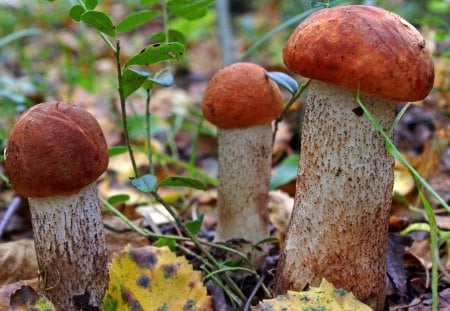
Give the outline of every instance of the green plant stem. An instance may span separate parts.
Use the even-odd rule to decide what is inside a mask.
[[[312,79],[308,79],[305,83],[302,84],[298,90],[292,97],[288,103],[287,103],[282,112],[280,116],[280,117],[275,120],[272,142],[276,142],[275,141],[276,134],[278,130],[279,124],[285,117],[287,113],[291,107],[300,97],[306,89],[310,83]]]
[[[150,106],[151,94],[152,90],[148,89],[147,91],[146,89],[146,102],[145,106],[146,112],[145,110],[146,124],[146,134],[147,152],[149,168],[150,174],[154,175],[155,172],[154,169],[153,161],[152,156],[153,152],[152,151],[151,125],[150,118],[151,117]]]
[[[173,210],[171,206],[161,197],[155,190],[150,193],[155,197],[156,201],[163,205],[166,209],[176,221],[180,228],[182,228],[184,232],[190,239],[198,248],[205,257],[218,269],[222,268],[221,264],[208,252],[199,241],[196,236],[189,231],[184,224],[176,214]],[[224,280],[227,284],[239,298],[243,301],[247,298],[245,296],[240,289],[236,284],[230,277],[228,274],[223,274],[222,276]]]
[[[165,41],[166,43],[169,42],[169,26],[168,28],[169,19],[167,11],[167,0],[161,0],[162,13],[163,21],[163,32],[165,37]]]
[[[205,117],[201,116],[197,125],[195,135],[192,144],[189,162],[188,177],[193,177],[195,172],[195,167],[197,152],[198,144],[202,126],[203,124],[204,118]]]
[[[157,239],[163,238],[172,239],[178,241],[182,241],[187,242],[192,240],[188,237],[169,235],[158,234],[145,229],[139,227],[132,222],[124,215],[105,199],[99,196],[99,199],[108,209],[110,211],[122,220],[133,230],[139,234],[149,237]],[[210,247],[219,249],[226,252],[231,253],[245,260],[249,260],[245,254],[234,249],[226,246],[222,244],[214,243],[202,240],[197,240],[201,243],[205,245]]]
[[[438,249],[437,226],[434,213],[428,201],[423,193],[423,187],[440,202],[447,211],[450,211],[450,208],[445,201],[425,180],[408,162],[397,149],[389,137],[382,128],[379,123],[372,115],[360,100],[358,89],[356,96],[356,100],[366,116],[368,118],[385,140],[386,148],[389,153],[403,164],[409,171],[415,180],[420,197],[424,205],[430,227],[431,250],[432,254],[432,310],[437,311],[438,306],[437,291],[438,273],[437,273],[439,257],[438,256]]]
[[[215,275],[212,275],[210,278],[217,284],[221,287],[224,292],[229,298],[230,301],[232,305],[232,309],[237,311],[237,307],[235,301],[235,297],[223,284]],[[206,266],[202,266],[200,267],[206,274],[205,278],[207,278],[211,273],[212,272],[205,267]]]
[[[417,185],[418,192],[426,213],[430,229],[431,250],[432,260],[432,268],[431,266],[432,274],[431,286],[432,296],[432,311],[438,311],[438,279],[439,257],[439,246],[438,231],[437,227],[436,218],[433,210],[423,191],[422,186],[417,180],[415,180]]]
[[[137,167],[133,151],[129,135],[128,124],[126,110],[126,101],[123,90],[122,73],[122,68],[120,56],[120,40],[116,40],[116,46],[115,55],[117,68],[118,82],[118,91],[120,100],[120,104],[122,117],[123,128],[126,142],[133,169],[136,178],[139,177],[139,173]]]
[[[162,160],[173,163],[179,166],[188,170],[192,169],[192,171],[197,175],[204,179],[207,183],[214,187],[216,187],[218,183],[216,178],[210,176],[206,173],[203,171],[199,169],[193,169],[189,166],[191,165],[180,160],[165,154],[155,151],[154,155],[158,160]]]

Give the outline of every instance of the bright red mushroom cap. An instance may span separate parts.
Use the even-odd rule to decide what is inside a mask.
[[[400,16],[376,7],[359,5],[350,5],[339,7],[324,9],[312,14],[297,27],[289,39],[283,51],[285,65],[299,75],[337,85],[348,89],[355,90],[360,86],[360,91],[366,95],[388,99],[395,101],[414,101],[424,99],[432,88],[434,79],[433,62],[425,41],[419,32]]]
[[[108,157],[106,141],[102,131],[96,119],[88,112],[78,107],[61,102],[50,102],[36,105],[24,113],[19,119],[11,131],[7,146],[6,171],[12,186],[17,193],[29,197],[43,197],[72,194],[76,193],[84,187],[96,180],[106,169],[108,164]]]
[[[220,128],[242,128],[260,125],[267,124],[279,117],[282,111],[282,98],[281,93],[276,83],[267,77],[263,68],[255,64],[249,63],[236,63],[219,70],[209,82],[203,97],[202,108],[203,113],[206,119]]]

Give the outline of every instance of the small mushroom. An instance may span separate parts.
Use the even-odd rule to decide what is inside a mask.
[[[432,59],[423,38],[415,28],[399,16],[376,7],[355,5],[320,10],[311,15],[298,26],[289,39],[283,51],[284,61],[287,67],[300,75],[313,79],[310,85],[302,132],[301,153],[297,181],[295,204],[284,247],[279,260],[276,282],[276,291],[283,294],[287,289],[301,290],[308,286],[318,286],[323,278],[344,289],[351,292],[377,310],[383,310],[386,291],[386,260],[388,225],[393,183],[393,159],[385,148],[384,140],[371,123],[364,115],[356,100],[357,88],[362,93],[361,100],[380,123],[384,130],[388,131],[394,120],[395,102],[421,100],[428,94],[433,86],[434,74]]]
[[[202,110],[206,119],[218,127],[218,221],[215,241],[244,240],[254,244],[269,236],[268,223],[268,195],[272,156],[272,127],[271,122],[282,113],[282,97],[278,86],[272,81],[268,79],[263,68],[255,64],[247,63],[235,63],[224,68],[217,72],[209,83],[203,96]],[[265,250],[251,252],[251,247],[247,246],[240,247],[243,252],[252,253],[252,262],[255,267],[261,266],[265,258]]]
[[[101,210],[98,200],[96,180],[106,169],[108,162],[107,146],[102,130],[93,116],[83,109],[61,102],[50,102],[36,105],[22,115],[11,130],[7,146],[6,159],[6,171],[12,186],[16,192],[29,198],[36,251],[40,275],[40,284],[46,296],[60,309],[67,310],[94,308],[100,308],[107,283],[107,263],[104,232],[101,220]]]

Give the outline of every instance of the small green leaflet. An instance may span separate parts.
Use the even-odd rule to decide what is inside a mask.
[[[278,166],[275,170],[275,172],[271,178],[270,183],[270,189],[272,190],[278,188],[278,187],[296,179],[297,175],[297,171],[299,159],[299,155],[293,155],[285,158]]]
[[[184,35],[180,32],[176,30],[170,29],[169,30],[168,41],[174,42],[178,42],[182,44],[185,44],[186,40]],[[164,42],[166,41],[166,37],[164,32],[160,31],[151,35],[151,36],[148,38],[154,42]]]
[[[170,43],[165,43],[149,45],[138,54],[132,57],[125,63],[125,67],[132,65],[144,65],[153,64],[164,61],[171,60],[179,60],[183,56],[185,49],[184,45],[180,43],[176,42],[168,42]]]
[[[159,85],[164,87],[168,87],[172,86],[174,79],[173,75],[169,73],[167,75],[155,78],[148,78],[145,82],[143,86],[144,88],[148,90],[152,89],[155,85]]]
[[[275,237],[269,237],[267,238],[266,238],[257,242],[254,246],[258,246],[264,244],[271,243],[275,243],[279,241],[279,239]]]
[[[117,28],[116,27],[117,32],[125,32],[130,31],[142,25],[151,20],[159,14],[159,12],[154,10],[141,10],[143,11],[134,12],[130,14],[125,17],[118,23]]]
[[[134,187],[140,191],[145,193],[149,193],[155,190],[157,182],[157,178],[153,175],[148,174],[143,176],[142,176],[131,180],[131,183]]]
[[[198,180],[191,178],[183,176],[170,176],[163,179],[159,182],[159,186],[183,187],[194,188],[194,189],[203,190],[207,190],[206,185],[202,182]]]
[[[115,26],[114,24],[108,15],[102,12],[96,11],[88,11],[81,15],[81,20],[87,24],[93,27],[99,31],[103,33],[112,37],[116,36]]]
[[[142,6],[150,6],[156,3],[159,0],[141,0],[140,2]]]
[[[107,199],[107,202],[112,205],[117,204],[123,203],[127,202],[130,198],[131,197],[127,194],[117,194],[112,196]]]
[[[196,235],[200,232],[204,217],[204,214],[201,214],[198,218],[197,220],[189,221],[185,223],[186,228],[188,229],[191,234]]]
[[[174,239],[168,238],[159,238],[159,239],[155,241],[153,245],[157,247],[162,247],[167,246],[172,252],[175,251],[176,251],[176,242]]]
[[[170,0],[167,4],[169,11],[175,16],[183,18],[190,20],[197,19],[203,17],[206,13],[209,6],[215,2],[215,0],[199,0],[195,1],[187,0]]]
[[[94,10],[95,8],[98,4],[98,0],[83,0],[84,3],[88,11],[89,10]]]
[[[282,72],[270,71],[272,72],[266,72],[266,74],[270,79],[274,81],[278,84],[283,87],[291,93],[294,94],[298,91],[298,85],[296,81],[290,76]]]
[[[122,79],[123,93],[125,98],[126,98],[133,93],[142,86],[142,84],[146,81],[150,74],[149,72],[135,70],[133,69],[127,69],[123,72]]]
[[[128,151],[128,150],[127,146],[113,146],[108,149],[108,156],[110,157],[124,153]]]
[[[69,13],[70,17],[76,22],[80,22],[81,20],[81,16],[86,12],[84,8],[80,5],[75,5],[70,9]]]

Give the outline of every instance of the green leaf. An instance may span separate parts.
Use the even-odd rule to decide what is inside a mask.
[[[185,36],[180,32],[176,30],[170,29],[169,30],[169,37],[167,41],[174,42],[178,42],[184,45],[186,42]],[[155,33],[151,35],[149,39],[155,42],[165,42],[166,40],[166,36],[164,32],[160,31]]]
[[[142,6],[150,6],[156,3],[159,0],[141,0],[140,2]]]
[[[257,242],[255,245],[256,246],[258,246],[262,244],[273,243],[275,243],[279,241],[279,239],[275,237],[270,237],[266,238]]]
[[[279,165],[276,169],[274,174],[271,178],[270,185],[270,189],[274,189],[278,188],[278,187],[296,179],[299,159],[299,155],[293,155],[284,159]]]
[[[142,84],[146,81],[150,74],[149,72],[135,70],[133,69],[127,69],[123,72],[122,79],[122,84],[124,96],[126,98],[133,93],[142,86]]]
[[[173,75],[169,73],[167,75],[156,78],[148,78],[145,82],[143,86],[144,88],[148,90],[153,88],[156,85],[154,84],[159,85],[164,87],[168,87],[172,86],[174,79]]]
[[[98,0],[83,0],[83,1],[85,5],[88,10],[94,10],[95,8],[98,4]]]
[[[144,65],[153,64],[164,61],[169,60],[178,60],[183,56],[185,49],[183,45],[177,42],[166,43],[149,45],[138,54],[132,57],[125,63],[125,67],[132,65]]]
[[[154,10],[141,10],[143,11],[134,12],[130,14],[121,20],[117,26],[116,30],[119,32],[125,32],[130,31],[144,24],[152,19],[159,14],[159,12]]]
[[[202,182],[198,180],[189,177],[181,176],[170,176],[163,179],[159,182],[159,186],[183,187],[194,188],[194,189],[203,190],[207,190],[206,185]]]
[[[124,153],[128,151],[128,150],[127,146],[113,146],[108,149],[108,156],[110,157]]]
[[[110,17],[106,14],[102,12],[96,11],[88,11],[81,15],[81,20],[87,24],[93,27],[99,31],[112,37],[116,37],[115,26]]]
[[[159,239],[155,241],[153,245],[157,247],[162,247],[167,246],[172,252],[176,251],[176,242],[174,239],[168,238],[159,238]]]
[[[80,5],[75,5],[70,9],[69,13],[70,17],[76,22],[80,22],[81,20],[81,16],[86,12],[84,8]]]
[[[298,84],[295,79],[283,72],[272,71],[270,72],[266,72],[266,74],[270,79],[274,81],[278,84],[283,87],[287,90],[292,94],[295,94],[298,90]]]
[[[123,203],[127,202],[130,198],[131,197],[127,194],[117,194],[112,196],[107,199],[107,202],[112,205],[117,204]]]
[[[188,229],[191,234],[196,235],[200,232],[204,217],[204,214],[201,214],[197,220],[189,221],[185,223],[186,228]]]
[[[206,13],[208,7],[216,1],[214,0],[199,0],[195,1],[189,0],[170,0],[167,4],[167,6],[172,15],[183,18],[191,20],[196,19],[203,17]]]
[[[156,189],[155,188],[157,183],[157,178],[153,175],[148,174],[143,176],[142,176],[131,180],[131,184],[138,190],[142,192],[147,193],[151,192]]]

